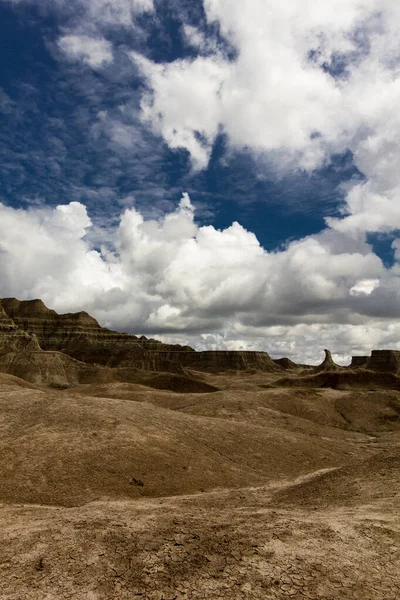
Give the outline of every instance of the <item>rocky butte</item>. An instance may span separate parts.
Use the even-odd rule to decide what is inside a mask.
[[[297,365],[285,357],[272,360],[266,352],[197,352],[193,349],[108,330],[85,312],[59,315],[38,300],[24,301],[8,298],[0,301],[0,600],[44,599],[161,600],[239,599],[398,600],[400,585],[400,397],[399,352],[388,350],[373,351],[370,357],[356,357],[348,368],[336,365],[328,349],[319,366]]]
[[[0,344],[1,352],[0,369],[39,384],[62,385],[75,385],[89,380],[93,377],[105,380],[131,381],[134,374],[138,377],[138,372],[169,373],[186,380],[185,390],[188,380],[194,380],[187,370],[211,372],[236,371],[257,371],[280,372],[283,368],[275,363],[266,352],[218,351],[197,352],[189,346],[165,344],[157,340],[113,331],[100,326],[98,322],[86,312],[60,314],[49,308],[40,299],[20,301],[14,298],[0,299]]]
[[[280,385],[287,385],[336,387],[354,385],[356,381],[370,381],[370,385],[382,385],[399,388],[400,352],[391,350],[373,350],[370,357],[356,356],[349,367],[342,367],[334,363],[331,353],[326,348],[324,361],[318,366],[297,365],[287,358],[272,360],[267,352],[249,351],[206,351],[198,352],[188,346],[165,344],[157,340],[109,330],[101,325],[86,312],[60,314],[46,307],[42,300],[20,300],[13,298],[0,299],[0,370],[17,376],[40,385],[72,386],[93,381],[143,382],[158,388],[179,391],[210,391],[210,386],[202,381],[201,373],[241,372],[246,373],[275,373]],[[288,376],[287,381],[279,378],[279,374]],[[381,381],[383,374],[387,374],[385,382]]]

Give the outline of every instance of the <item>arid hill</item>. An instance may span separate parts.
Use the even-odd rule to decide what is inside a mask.
[[[291,370],[298,369],[300,365],[298,365],[289,359],[289,358],[284,357],[279,359],[274,359],[274,363],[280,367],[281,367],[286,370]]]
[[[113,378],[109,370],[99,377],[126,381],[127,369],[173,373],[188,378],[185,368],[211,372],[244,370],[261,371],[279,371],[280,367],[274,363],[266,352],[196,352],[188,346],[170,345],[155,340],[124,333],[114,332],[100,326],[97,321],[85,312],[72,313],[60,315],[53,310],[47,308],[41,300],[21,301],[14,298],[0,299],[0,337],[3,330],[30,336],[36,341],[36,349],[53,353],[46,356],[33,355],[28,358],[30,362],[34,361],[37,367],[43,361],[45,372],[51,372],[51,363],[59,374],[54,383],[74,384],[82,380],[80,373],[84,371],[86,379],[90,370],[59,356],[59,352],[82,363],[116,369]],[[4,361],[1,369],[22,376],[27,357],[25,354],[22,358]],[[76,376],[67,374],[77,371]],[[46,383],[41,373],[40,380]],[[65,371],[66,375],[60,376]]]
[[[335,365],[329,352],[319,368],[293,364],[288,358],[272,361],[266,352],[198,352],[103,329],[88,314],[58,315],[38,301],[22,302],[10,299],[0,302],[0,600],[203,600],[398,600],[400,587],[400,375],[393,351],[373,352],[367,361],[355,361],[350,368]]]
[[[189,346],[167,345],[153,339],[148,339],[144,336],[138,337],[134,335],[112,331],[100,326],[96,320],[87,313],[83,311],[75,313],[58,314],[53,310],[46,307],[41,299],[22,301],[12,298],[6,298],[0,300],[3,311],[14,323],[17,327],[32,335],[36,335],[42,349],[64,352],[71,355],[78,354],[80,345],[88,344],[92,346],[112,344],[120,347],[124,346],[128,348],[137,345],[149,350],[193,351]],[[79,355],[74,357],[78,359],[83,359]]]
[[[47,598],[51,600],[122,599],[135,598],[197,600],[204,598],[235,600],[249,598],[344,600],[397,599],[400,565],[399,470],[397,450],[400,444],[400,393],[264,387],[265,379],[277,377],[274,373],[204,373],[205,383],[218,384],[220,391],[204,394],[180,393],[151,389],[145,383],[89,383],[66,390],[44,389],[7,374],[0,374],[0,540],[0,597],[5,600]]]

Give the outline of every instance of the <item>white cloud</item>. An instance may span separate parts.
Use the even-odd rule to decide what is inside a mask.
[[[156,220],[147,220],[134,208],[127,209],[121,217],[120,226],[108,240],[114,248],[95,251],[91,241],[95,232],[84,206],[76,202],[53,209],[35,208],[24,211],[0,205],[0,276],[3,296],[12,295],[21,298],[41,297],[50,306],[61,311],[86,309],[110,327],[185,339],[199,346],[263,348],[275,354],[288,354],[297,360],[304,356],[318,361],[318,347],[331,344],[344,359],[352,348],[364,350],[370,341],[365,331],[375,331],[370,340],[394,341],[394,332],[389,338],[379,309],[383,303],[387,312],[399,318],[400,277],[396,268],[387,271],[365,240],[349,238],[349,245],[343,244],[344,234],[328,231],[293,242],[280,252],[269,253],[261,247],[255,235],[236,223],[221,231],[211,226],[198,226],[194,221],[194,209],[187,194],[184,194],[176,210]]]
[[[81,61],[87,64],[94,69],[102,67],[104,65],[112,63],[113,57],[112,44],[103,38],[94,38],[84,35],[65,35],[58,40],[58,45],[61,50],[70,60],[77,61]]]
[[[354,47],[347,36],[361,20],[370,17],[375,3],[335,0],[322,9],[316,1],[299,4],[291,0],[276,3],[271,0],[249,0],[244,13],[240,3],[209,0],[204,3],[208,18],[219,22],[222,31],[238,50],[238,58],[232,62],[226,59],[222,49],[204,58],[182,61],[162,66],[139,60],[151,88],[151,100],[147,96],[144,107],[145,118],[152,119],[167,141],[171,142],[170,130],[174,131],[173,143],[181,145],[193,153],[190,134],[197,131],[204,135],[209,149],[218,130],[218,125],[222,124],[233,145],[246,146],[262,151],[285,149],[295,153],[302,166],[312,169],[325,157],[326,145],[338,145],[350,120],[342,88],[329,75],[308,59],[309,51],[319,52],[329,61],[333,52],[349,52]],[[187,26],[185,32],[190,42],[202,46],[200,33]],[[312,137],[317,131],[321,137]],[[203,109],[198,111],[200,101]]]
[[[130,56],[138,65],[157,93],[144,95],[142,102],[142,109],[143,119],[149,122],[155,130],[163,136],[171,148],[184,147],[190,152],[195,169],[201,169],[207,166],[213,141],[216,136],[221,117],[220,110],[219,93],[223,82],[227,74],[228,68],[222,60],[209,60],[203,57],[199,57],[193,61],[182,60],[166,65],[159,65],[150,61],[137,53],[130,52]]]
[[[226,133],[232,147],[246,147],[280,167],[312,170],[322,165],[334,153],[351,150],[357,167],[367,179],[350,190],[342,217],[328,222],[333,229],[355,236],[364,232],[392,231],[400,226],[399,198],[400,188],[400,120],[398,108],[400,100],[400,5],[393,0],[334,0],[330,2],[286,0],[277,3],[272,0],[249,0],[244,11],[242,4],[232,0],[204,0],[208,22],[217,21],[222,33],[238,53],[234,60],[226,58],[223,46],[208,43],[208,55],[162,65],[153,63],[136,54],[131,56],[140,66],[148,84],[148,90],[143,99],[142,115],[164,138],[172,148],[187,148],[195,168],[205,168],[209,159],[212,145],[220,128]],[[201,32],[190,26],[185,26],[187,40],[201,53],[206,43]],[[341,72],[333,74],[337,63],[342,63]]]
[[[319,360],[315,348],[332,346],[343,361],[351,352],[366,353],[374,346],[400,347],[400,264],[387,270],[367,242],[367,232],[392,232],[400,227],[400,118],[398,109],[400,98],[400,5],[393,0],[304,0],[247,0],[245,9],[238,0],[204,0],[208,22],[217,21],[223,34],[238,54],[228,58],[225,47],[192,26],[184,27],[187,42],[199,50],[197,57],[165,64],[155,63],[136,53],[129,54],[146,79],[148,88],[142,99],[142,118],[174,148],[187,148],[196,170],[207,166],[214,141],[221,128],[227,135],[232,148],[246,148],[281,167],[313,170],[335,153],[349,149],[365,180],[349,187],[341,216],[328,219],[326,231],[291,243],[282,252],[266,253],[254,235],[236,223],[223,230],[197,226],[189,198],[184,196],[177,210],[159,219],[147,220],[135,208],[124,211],[118,231],[101,236],[92,225],[83,206],[75,203],[53,209],[18,211],[0,205],[0,276],[3,294],[25,298],[39,296],[57,310],[88,309],[106,325],[138,332],[144,331],[218,348],[258,348],[299,360]],[[113,61],[113,47],[105,37],[110,26],[134,27],[137,13],[155,8],[149,0],[75,0],[81,21],[71,21],[58,45],[71,60],[81,60],[96,69]],[[93,136],[106,132],[110,139],[128,151],[137,143],[135,128],[104,112],[93,127]],[[107,239],[112,250],[95,251],[90,241],[97,237]],[[393,241],[394,259],[400,259],[400,241]],[[63,7],[68,0],[55,0],[47,3]],[[342,62],[342,72],[334,76],[335,63]],[[129,112],[129,104],[120,108]]]
[[[132,26],[134,23],[134,16],[139,13],[146,12],[150,12],[154,10],[153,0],[79,0],[80,4],[84,7],[87,12],[88,17],[104,25],[113,25]]]
[[[360,281],[354,286],[350,290],[351,295],[364,294],[370,295],[379,285],[379,279],[366,279]]]
[[[205,37],[201,31],[194,27],[190,25],[184,24],[184,32],[188,43],[196,48],[201,50],[205,48],[207,43]]]

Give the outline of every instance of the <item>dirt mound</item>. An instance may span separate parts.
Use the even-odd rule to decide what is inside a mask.
[[[392,373],[387,373],[377,372],[361,369],[353,370],[343,370],[335,372],[324,372],[298,377],[290,377],[279,379],[272,385],[279,387],[329,388],[341,390],[364,389],[369,390],[391,389],[400,390],[400,378]]]
[[[92,365],[88,365],[81,363],[62,353],[58,352],[36,350],[32,351],[28,349],[21,352],[14,351],[9,352],[0,356],[0,370],[40,386],[61,387],[59,388],[75,386],[80,383],[88,380],[93,381],[109,381],[117,378],[113,371]]]
[[[40,388],[22,379],[12,375],[0,372],[0,391],[10,390],[10,388],[17,389],[31,389],[36,390]]]
[[[178,393],[206,393],[219,391],[216,387],[199,380],[186,376],[169,373],[144,371],[120,368],[116,370],[117,380],[123,382],[139,384],[145,386],[155,389],[168,390]]]
[[[289,359],[290,358],[282,357],[284,358],[277,359],[273,359],[273,362],[278,366],[284,369],[285,370],[293,370],[298,369],[298,365]]]
[[[394,390],[380,391],[376,391],[368,391],[356,392],[346,395],[338,396],[335,401],[334,405],[337,412],[346,422],[348,427],[355,431],[359,431],[374,434],[378,432],[400,430],[400,393]]]
[[[394,390],[380,391],[343,391],[329,389],[295,388],[293,389],[280,389],[270,390],[264,398],[264,405],[283,413],[304,419],[319,426],[326,426],[366,433],[373,433],[400,430],[400,392]]]
[[[366,504],[382,500],[392,499],[399,496],[400,482],[400,455],[396,454],[375,456],[363,461],[330,471],[319,474],[287,489],[278,492],[273,499],[276,505],[296,504],[296,506],[318,507],[343,506],[350,506]]]
[[[316,469],[341,465],[348,457],[349,450],[342,438],[331,436],[324,439],[300,429],[292,431],[278,423],[233,420],[190,414],[157,406],[159,393],[162,400],[167,392],[152,390],[147,402],[136,402],[75,394],[70,391],[56,392],[27,389],[0,392],[0,409],[3,431],[0,447],[0,502],[23,502],[71,506],[104,498],[130,499],[142,496],[163,496],[199,492],[204,489],[251,486],[286,477],[292,478]]]

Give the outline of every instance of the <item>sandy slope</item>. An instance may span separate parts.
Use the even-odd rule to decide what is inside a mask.
[[[206,394],[178,393],[152,389],[133,383],[93,383],[64,391],[44,390],[7,375],[0,375],[0,521],[2,542],[0,546],[0,598],[6,600],[34,600],[167,598],[284,598],[394,600],[400,598],[400,399],[398,391],[353,391],[264,388],[266,375],[231,375],[205,377],[221,391]]]

